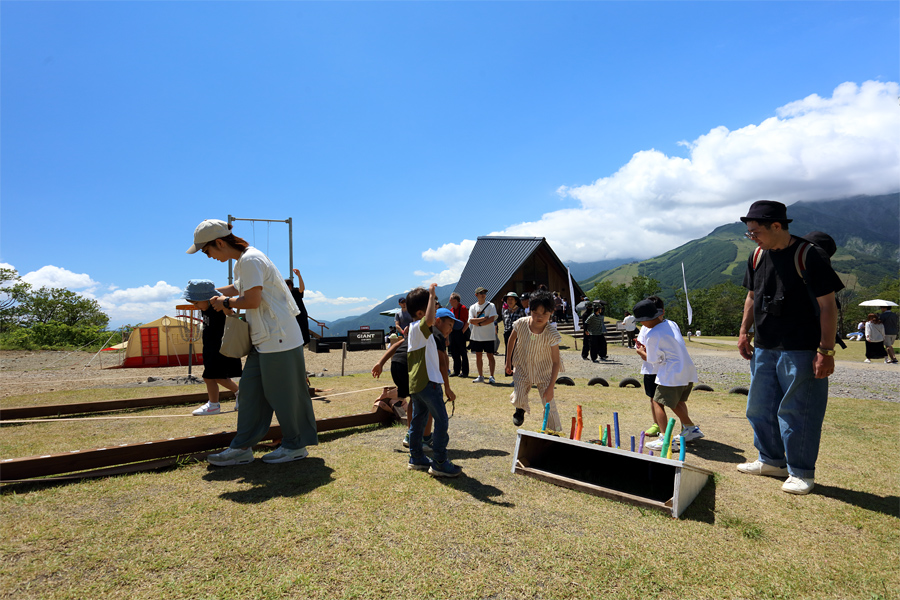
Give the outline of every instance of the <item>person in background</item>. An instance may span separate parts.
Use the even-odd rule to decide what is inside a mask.
[[[304,342],[304,346],[308,345],[311,338],[309,330],[309,316],[303,300],[305,289],[305,284],[299,269],[293,269],[293,273],[298,277],[298,286],[294,287],[292,279],[288,278],[284,280],[300,312],[296,317],[301,330]]]
[[[506,362],[509,363],[510,356],[509,339],[513,331],[513,325],[519,319],[525,317],[525,312],[523,308],[518,305],[518,295],[514,292],[509,292],[505,298],[507,307],[503,310],[504,334],[504,346],[506,355]]]
[[[273,414],[277,417],[283,435],[280,447],[263,456],[262,460],[267,463],[282,463],[303,459],[308,455],[307,446],[318,444],[317,427],[306,377],[302,334],[295,317],[300,313],[279,271],[268,257],[231,232],[231,224],[211,219],[200,223],[194,231],[194,242],[187,252],[191,254],[201,251],[210,258],[223,262],[234,260],[234,284],[217,288],[220,295],[209,300],[215,310],[244,309],[250,332],[252,348],[245,362],[240,388],[241,392],[236,434],[227,450],[207,456],[208,463],[218,466],[245,465],[254,461],[253,447],[269,432]]]
[[[607,360],[607,343],[605,337],[606,328],[604,314],[603,316],[604,308],[602,302],[596,301],[593,304],[593,314],[587,317],[584,324],[585,332],[590,344],[590,354],[592,362],[598,362],[598,357],[603,360]]]
[[[395,316],[395,326],[399,335],[406,337],[409,324],[416,320],[411,317],[406,308],[406,304],[407,300],[406,297],[401,297],[398,301],[400,311]]]
[[[885,348],[885,328],[878,316],[871,312],[867,317],[865,328],[865,363],[871,363],[873,359],[880,359],[884,358],[886,363],[890,363]]]
[[[530,314],[530,299],[531,295],[527,292],[522,294],[520,299],[520,303],[524,311],[526,316]]]
[[[900,324],[898,324],[898,315],[892,312],[890,305],[881,307],[882,312],[880,316],[880,319],[884,327],[884,345],[888,356],[885,360],[886,363],[899,363],[893,348],[894,341],[895,342],[900,331]]]
[[[465,378],[469,378],[469,367],[468,356],[466,348],[467,340],[469,333],[469,312],[467,307],[462,303],[459,293],[453,292],[450,297],[450,309],[456,319],[463,323],[462,328],[458,330],[454,329],[450,334],[449,347],[449,352],[453,362],[453,369],[451,375],[452,377],[460,376]]]
[[[203,319],[202,339],[203,343],[203,362],[204,370],[202,376],[208,392],[208,402],[191,413],[195,416],[201,416],[219,414],[221,410],[219,399],[219,384],[235,394],[235,411],[238,407],[238,385],[231,379],[242,375],[242,364],[240,359],[225,356],[220,353],[221,341],[224,333],[226,316],[234,313],[230,310],[216,311],[210,306],[209,299],[218,295],[213,282],[209,280],[189,280],[183,298],[196,306],[201,312]]]
[[[635,318],[630,312],[626,311],[623,321],[623,325],[624,325],[628,348],[635,348],[635,338],[637,334]]]
[[[483,375],[483,355],[487,354],[490,376],[488,382],[494,384],[495,359],[494,355],[496,334],[494,324],[498,315],[493,303],[487,301],[487,290],[483,287],[478,287],[475,291],[477,302],[469,307],[469,322],[471,333],[471,346],[476,355],[476,366],[479,376],[473,379],[473,383],[482,383],[486,381]]]

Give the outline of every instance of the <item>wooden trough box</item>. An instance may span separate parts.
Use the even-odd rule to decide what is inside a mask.
[[[519,429],[511,472],[533,477],[553,484],[587,493],[665,512],[678,519],[703,488],[712,472],[680,461],[577,441]]]

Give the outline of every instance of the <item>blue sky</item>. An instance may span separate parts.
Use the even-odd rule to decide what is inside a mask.
[[[173,312],[179,290],[192,277],[227,283],[227,268],[200,255],[186,255],[194,227],[204,218],[294,219],[294,264],[304,273],[312,317],[329,320],[364,311],[385,298],[427,281],[452,282],[479,235],[544,235],[565,262],[653,256],[737,219],[754,199],[769,197],[787,202],[890,192],[900,189],[899,28],[897,2],[604,2],[319,3],[305,2],[3,2],[0,8],[0,260],[36,285],[63,286],[97,299],[116,324],[142,322]],[[271,255],[284,274],[288,270],[287,225],[239,222],[234,231]]]

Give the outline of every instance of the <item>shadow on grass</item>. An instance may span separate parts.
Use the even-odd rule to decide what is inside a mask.
[[[258,460],[246,465],[227,467],[210,467],[202,479],[213,482],[233,481],[252,485],[250,489],[221,493],[222,499],[244,504],[258,504],[279,497],[293,497],[300,496],[333,481],[333,469],[327,466],[321,457],[310,457],[303,460],[280,464],[267,464]]]
[[[689,445],[690,453],[707,460],[719,462],[739,464],[747,461],[744,455],[745,450],[719,442],[707,439],[703,439],[702,441]]]
[[[716,476],[710,476],[705,486],[687,509],[681,514],[681,519],[695,521],[715,525],[716,515]]]
[[[884,514],[896,518],[900,518],[900,496],[889,496],[883,497],[867,492],[846,489],[817,483],[812,493],[821,495],[830,498],[867,510]]]
[[[479,501],[485,503],[506,508],[514,508],[516,504],[506,501],[499,501],[494,499],[504,496],[504,492],[495,486],[485,484],[470,476],[464,471],[459,477],[455,478],[437,477],[436,479],[441,483],[456,490],[468,493],[474,498]]]

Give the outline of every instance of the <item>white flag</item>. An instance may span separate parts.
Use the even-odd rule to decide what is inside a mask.
[[[685,271],[683,261],[682,263],[682,267],[684,287],[685,297],[686,302],[687,306],[687,313],[688,325],[692,325],[692,309],[688,297],[688,290],[687,288]]]
[[[567,267],[567,276],[569,285],[570,293],[570,305],[572,309],[574,329],[575,333],[580,331],[579,323],[578,312],[575,308],[576,306],[573,283],[572,277],[569,269]]]

